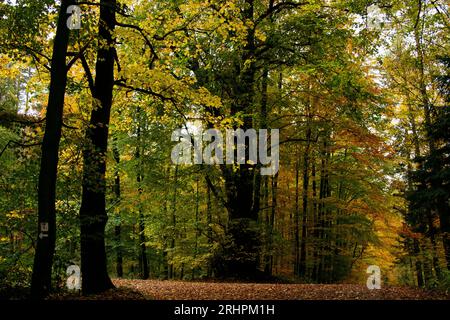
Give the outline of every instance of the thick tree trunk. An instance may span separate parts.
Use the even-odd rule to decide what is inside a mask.
[[[87,143],[83,155],[83,162],[84,166],[83,173],[82,201],[80,211],[81,235],[82,290],[84,294],[98,293],[114,287],[108,275],[106,262],[105,241],[105,228],[107,219],[105,195],[106,189],[105,173],[106,169],[106,157],[108,138],[108,129],[110,118],[114,80],[114,44],[113,35],[115,24],[115,16],[116,0],[100,0],[99,45],[97,52],[96,75],[93,91],[94,105],[91,115],[90,125],[86,132],[86,139]]]
[[[228,223],[227,233],[231,244],[223,262],[227,274],[224,276],[231,276],[245,278],[254,278],[257,274],[260,246],[260,237],[256,229],[259,207],[253,202],[255,189],[254,178],[255,166],[251,164],[238,164],[236,172],[231,168],[221,167],[224,176],[227,199]],[[247,37],[240,63],[236,68],[236,84],[233,88],[235,98],[231,107],[231,115],[235,115],[240,112],[251,114],[255,94],[254,90],[256,67],[254,60],[255,49],[255,30],[250,28],[247,32]],[[243,21],[253,21],[254,11],[254,0],[246,0],[242,12]],[[252,128],[252,117],[248,115],[244,117],[242,129],[246,130]],[[248,159],[248,147],[246,143],[246,159]]]
[[[51,65],[51,76],[48,103],[46,113],[46,125],[41,150],[41,161],[39,177],[38,194],[38,223],[36,251],[35,253],[31,286],[31,293],[34,298],[41,298],[47,295],[51,287],[51,274],[53,258],[55,249],[56,229],[56,210],[55,206],[58,154],[62,128],[64,99],[67,80],[67,73],[66,58],[69,36],[69,30],[66,24],[68,16],[66,12],[69,5],[73,4],[74,0],[62,0],[58,18],[57,28],[53,46],[53,51]]]

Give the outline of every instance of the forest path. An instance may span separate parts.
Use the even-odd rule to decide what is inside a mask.
[[[124,288],[139,292],[148,299],[165,300],[423,300],[439,300],[443,299],[450,300],[450,294],[434,291],[428,291],[415,288],[393,286],[383,287],[379,290],[369,290],[365,285],[345,284],[270,284],[207,282],[169,281],[113,279],[114,284],[119,288]]]

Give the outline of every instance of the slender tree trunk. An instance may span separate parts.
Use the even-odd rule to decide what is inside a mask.
[[[56,210],[55,205],[58,155],[63,119],[63,111],[64,101],[67,79],[67,72],[66,59],[69,37],[69,31],[66,25],[68,16],[66,12],[69,5],[73,4],[74,0],[62,0],[59,12],[57,27],[54,41],[51,65],[51,74],[48,103],[46,113],[46,125],[41,150],[41,160],[39,177],[38,196],[38,234],[34,261],[31,285],[31,295],[35,298],[41,298],[46,296],[51,288],[51,275],[53,258],[55,249],[56,231]]]
[[[313,223],[314,227],[313,232],[313,265],[311,277],[314,281],[317,281],[318,275],[317,276],[318,258],[318,241],[319,221],[317,209],[317,194],[316,173],[316,169],[315,158],[312,161],[312,171],[311,175],[312,181],[312,185],[313,207],[313,219],[314,219]]]
[[[433,278],[432,265],[429,258],[426,254],[424,254],[423,257],[423,269],[424,279],[424,283],[427,287],[431,283]],[[421,251],[425,253],[428,251],[425,245],[427,241],[425,238],[422,242],[421,247]]]
[[[135,158],[137,162],[137,172],[136,179],[138,186],[139,203],[138,207],[139,215],[138,221],[139,243],[139,259],[140,277],[145,280],[149,278],[149,268],[148,263],[146,246],[145,227],[145,223],[141,199],[143,191],[142,185],[143,179],[142,169],[141,150],[141,134],[142,120],[141,109],[138,107],[136,111],[137,117],[137,145],[136,149]]]
[[[328,283],[332,282],[333,270],[333,244],[332,240],[333,228],[332,230],[333,225],[332,212],[328,206],[325,211],[326,217],[325,223],[326,227],[326,240],[327,238],[326,247],[327,245],[326,264],[325,274],[327,277],[327,281]],[[331,155],[328,144],[326,144],[326,156],[325,187],[325,198],[331,198],[331,192],[329,172],[329,163]]]
[[[207,205],[206,209],[207,225],[207,229],[208,247],[211,251],[213,243],[212,222],[212,215],[211,196],[211,192],[210,187],[207,183]],[[207,275],[208,279],[212,277],[212,266],[211,259],[208,264]]]
[[[173,192],[172,209],[172,217],[171,215],[172,223],[172,228],[173,228],[171,237],[170,242],[170,248],[173,255],[173,251],[175,247],[176,241],[176,227],[177,221],[176,217],[177,203],[177,198],[178,170],[178,165],[175,166],[174,179],[174,188]],[[173,263],[169,263],[169,277],[170,279],[174,278],[174,267]]]
[[[449,206],[446,204],[449,199],[437,199],[437,205],[439,214],[440,222],[440,230],[442,234],[442,238],[447,269],[450,270],[450,211]]]
[[[294,271],[294,275],[299,276],[300,274],[300,231],[299,226],[300,220],[299,215],[300,217],[299,198],[299,160],[297,155],[295,167],[295,210],[294,225],[295,223],[294,230],[294,250],[295,254]]]
[[[277,209],[278,186],[278,178],[279,174],[277,173],[272,177],[271,188],[271,196],[270,225],[270,229],[271,237],[272,237],[274,230],[275,224],[275,220]],[[272,251],[271,256],[271,264],[270,269],[272,272],[274,258],[274,254]]]
[[[164,248],[162,252],[163,264],[163,279],[166,280],[170,279],[170,275],[169,262],[167,249],[168,247],[168,239],[167,235],[164,235],[163,241],[164,245]],[[168,216],[169,211],[168,210],[168,202],[167,197],[164,197],[163,202],[162,210],[163,214],[163,218],[164,217]],[[171,180],[170,179],[170,167],[168,167],[167,170],[164,175],[164,179],[167,181]]]
[[[327,280],[326,276],[327,276],[326,272],[329,271],[328,265],[329,245],[329,238],[328,234],[329,230],[328,228],[329,226],[327,221],[328,217],[328,212],[323,200],[329,196],[328,179],[328,167],[327,169],[329,155],[328,154],[327,137],[324,137],[323,145],[321,155],[320,181],[319,192],[319,196],[318,217],[320,229],[319,232],[319,244],[318,248],[319,254],[319,263],[317,268],[318,282],[326,282]]]
[[[123,277],[123,259],[121,237],[121,219],[120,210],[116,214],[116,222],[114,230],[114,233],[116,245],[116,273],[119,278]],[[120,175],[118,167],[120,163],[120,156],[117,144],[117,137],[114,137],[113,150],[113,156],[116,163],[115,177],[114,186],[114,190],[116,201],[116,206],[120,205],[121,198],[120,179]]]
[[[110,118],[114,80],[114,42],[113,35],[115,24],[115,16],[116,0],[100,0],[99,43],[97,53],[95,80],[93,91],[94,105],[91,115],[90,124],[86,132],[86,138],[87,144],[83,153],[83,168],[82,199],[80,211],[81,235],[82,290],[84,294],[98,293],[114,287],[108,275],[105,247],[105,228],[107,219],[105,195],[106,189],[105,173],[106,169],[106,157],[108,138],[108,130]]]
[[[269,203],[268,177],[263,177],[263,203],[265,210],[264,209],[265,215],[266,226],[267,240],[267,244],[264,265],[264,271],[266,275],[270,276],[272,275],[273,257],[273,217],[272,210],[269,210]]]
[[[194,255],[194,259],[197,259],[198,253],[198,245],[200,233],[199,222],[199,200],[200,202],[199,195],[199,180],[197,176],[196,180],[196,184],[195,203],[195,238]],[[196,274],[197,268],[193,266],[192,273],[192,279],[196,279]]]
[[[304,277],[306,273],[306,248],[307,226],[308,202],[309,173],[309,166],[311,131],[309,115],[308,114],[308,119],[306,137],[307,142],[303,158],[303,179],[302,202],[303,200],[302,209],[302,230],[300,248],[299,273],[300,277]]]
[[[416,269],[417,283],[419,287],[423,287],[424,285],[423,271],[421,259],[420,255],[420,251],[419,242],[417,239],[413,239],[413,248],[416,259],[415,264]]]
[[[146,247],[145,226],[144,218],[143,213],[141,207],[139,210],[139,232],[140,252],[139,257],[140,273],[141,279],[145,280],[149,278],[150,274],[148,263]]]

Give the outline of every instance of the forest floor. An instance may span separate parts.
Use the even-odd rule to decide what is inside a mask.
[[[158,300],[450,300],[450,294],[433,290],[424,290],[415,288],[394,286],[386,286],[379,290],[369,290],[365,285],[349,284],[267,284],[245,283],[203,282],[172,281],[115,279],[113,281],[117,288],[106,293],[99,297],[89,297],[93,299],[106,299],[111,300],[126,299],[141,300],[145,299]]]

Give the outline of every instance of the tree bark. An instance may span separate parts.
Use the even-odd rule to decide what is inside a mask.
[[[419,242],[417,239],[413,239],[413,251],[415,255],[416,260],[415,263],[416,272],[417,280],[417,284],[419,287],[423,287],[424,285],[423,269],[420,255],[420,251]]]
[[[309,109],[308,114],[306,137],[307,141],[303,158],[303,179],[302,202],[302,228],[300,248],[299,273],[300,277],[304,277],[306,273],[306,248],[307,226],[308,202],[309,173],[309,165],[311,132],[310,121]]]
[[[114,234],[116,245],[116,273],[119,278],[123,277],[123,259],[121,239],[121,216],[119,211],[116,215],[116,222],[114,230]],[[114,137],[113,152],[113,156],[117,166],[115,172],[114,188],[114,192],[116,200],[116,206],[120,205],[121,198],[120,179],[120,175],[118,167],[120,163],[120,156],[119,151],[117,145],[117,139],[118,138]]]
[[[294,250],[295,254],[294,271],[294,275],[299,276],[300,274],[300,218],[299,195],[299,160],[297,155],[295,166],[295,208],[294,225],[295,223],[294,230]]]
[[[212,211],[211,192],[210,187],[207,183],[207,205],[206,209],[207,225],[207,229],[208,247],[211,251],[213,244],[213,240],[212,242],[213,237],[212,226]],[[212,277],[212,271],[213,271],[211,259],[209,260],[207,271],[207,277],[210,278]]]
[[[139,214],[138,215],[139,251],[139,263],[140,277],[145,280],[149,278],[150,273],[148,263],[146,246],[145,227],[145,221],[143,212],[142,203],[141,199],[143,191],[142,185],[143,179],[142,167],[141,152],[141,138],[142,120],[141,109],[138,107],[136,111],[137,117],[137,128],[136,132],[137,138],[137,144],[136,149],[135,158],[137,162],[136,169],[136,179],[138,187],[139,202],[138,207]]]
[[[176,239],[176,231],[177,219],[176,215],[177,207],[177,189],[178,179],[178,165],[175,166],[174,179],[174,188],[173,193],[171,218],[172,228],[172,232],[170,242],[170,249],[173,255],[173,250],[175,249]],[[169,263],[169,279],[171,279],[175,277],[174,267],[173,263]]]
[[[113,34],[115,26],[115,14],[116,0],[100,0],[99,42],[96,63],[95,82],[93,90],[94,105],[91,113],[90,124],[86,131],[86,138],[87,144],[83,153],[83,170],[82,199],[80,211],[81,236],[82,290],[84,294],[99,293],[114,287],[108,275],[105,247],[105,228],[107,220],[105,193],[106,189],[105,173],[106,169],[106,157],[108,138],[108,130],[110,118],[114,80],[114,43]]]
[[[227,276],[246,278],[253,278],[257,275],[260,246],[260,237],[255,228],[258,219],[259,207],[253,202],[255,189],[254,177],[255,165],[246,163],[237,165],[236,171],[223,165],[222,172],[225,180],[226,196],[227,194],[228,227],[227,231],[230,242],[229,252],[225,253],[225,259],[224,263]],[[255,94],[254,90],[256,67],[254,60],[255,48],[255,31],[251,27],[247,32],[246,42],[239,63],[235,66],[236,78],[236,83],[233,89],[235,98],[231,106],[231,116],[240,113],[251,114]],[[254,0],[246,0],[242,12],[243,21],[253,21],[254,11]],[[244,115],[242,130],[246,130],[252,128],[252,115]],[[246,157],[248,160],[248,146],[246,142]]]
[[[46,125],[41,150],[41,160],[38,187],[38,234],[33,269],[31,285],[31,295],[35,298],[42,298],[46,296],[51,288],[51,275],[53,258],[55,249],[56,233],[56,210],[55,206],[58,154],[62,128],[64,100],[67,80],[67,72],[66,59],[69,37],[69,30],[66,24],[68,16],[66,12],[69,5],[73,4],[74,0],[62,0],[59,12],[56,33],[54,41],[51,65],[51,74],[48,103],[46,113]]]

